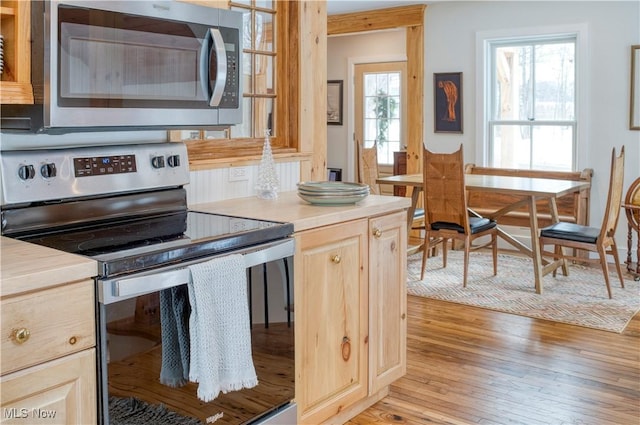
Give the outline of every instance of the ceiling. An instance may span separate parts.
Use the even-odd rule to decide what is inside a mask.
[[[426,4],[433,3],[433,0],[417,0],[412,1],[398,0],[327,0],[327,14],[330,15],[345,13],[356,12],[368,10],[382,9],[392,7],[421,4]]]

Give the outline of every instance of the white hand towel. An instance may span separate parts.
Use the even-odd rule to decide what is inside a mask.
[[[220,392],[227,392],[256,386],[258,382],[252,359],[245,262],[241,254],[233,254],[190,266],[191,278],[189,285],[189,299],[191,306],[191,315],[189,320],[191,347],[191,355],[189,380],[199,383],[197,392],[198,398],[206,402],[215,399]]]

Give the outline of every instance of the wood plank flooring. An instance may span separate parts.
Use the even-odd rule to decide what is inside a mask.
[[[640,314],[635,316],[622,334],[613,333],[518,316],[418,297],[408,296],[408,374],[392,385],[390,395],[347,423],[351,425],[376,424],[457,424],[588,425],[640,425]]]

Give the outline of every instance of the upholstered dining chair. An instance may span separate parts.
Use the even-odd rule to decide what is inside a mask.
[[[616,243],[614,237],[622,204],[624,165],[624,145],[617,157],[615,147],[612,151],[611,167],[608,194],[603,220],[600,228],[562,222],[556,223],[542,229],[540,233],[540,245],[543,250],[542,254],[561,261],[554,261],[552,265],[554,277],[558,267],[563,266],[564,273],[569,274],[565,264],[567,259],[583,262],[599,262],[603,271],[606,286],[609,298],[612,298],[607,261],[607,255],[612,255],[622,289],[624,284]],[[598,253],[599,259],[591,259],[564,254],[563,247],[589,251]],[[554,252],[545,251],[545,245],[554,245]]]
[[[471,216],[467,207],[463,154],[463,145],[460,149],[452,153],[434,153],[423,147],[423,190],[425,214],[425,239],[423,245],[423,251],[421,277],[423,280],[429,249],[436,243],[442,243],[443,257],[443,266],[446,267],[447,259],[448,240],[464,242],[464,257],[463,288],[467,283],[469,255],[470,251],[488,247],[492,247],[493,259],[493,274],[497,275],[497,225],[495,221],[482,217]],[[491,239],[480,243],[473,244],[477,239],[487,236]]]

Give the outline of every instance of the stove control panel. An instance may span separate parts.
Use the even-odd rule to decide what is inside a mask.
[[[167,187],[179,187],[189,183],[189,172],[186,146],[181,143],[167,143],[142,144],[62,149],[13,151],[2,152],[1,160],[2,206],[35,202],[56,201],[91,196],[112,195],[117,193],[159,189]]]
[[[79,177],[100,175],[124,173],[136,173],[136,159],[135,155],[116,155],[113,156],[74,158],[74,164],[75,176]]]

